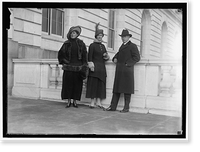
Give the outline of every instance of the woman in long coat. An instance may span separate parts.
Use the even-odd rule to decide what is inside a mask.
[[[96,98],[96,103],[98,107],[103,108],[101,101],[106,98],[106,76],[107,76],[106,72],[105,61],[108,60],[109,60],[109,56],[104,45],[102,43],[102,39],[104,35],[102,29],[98,29],[99,22],[96,26],[95,37],[95,39],[93,43],[89,46],[88,59],[88,64],[90,69],[88,78],[87,83],[86,98],[91,98],[91,103],[89,107],[92,108],[96,107],[95,106],[95,100]]]
[[[110,111],[114,111],[116,110],[119,99],[121,93],[124,93],[124,97],[125,103],[123,110],[119,111],[122,112],[128,112],[129,110],[129,105],[131,97],[131,94],[134,94],[134,64],[140,60],[140,55],[137,46],[129,40],[132,35],[130,34],[129,34],[128,30],[123,30],[121,36],[123,43],[119,49],[119,50],[115,56],[113,58],[113,62],[116,63],[116,67],[114,83],[113,90],[113,95],[111,103],[111,105],[105,110]]]
[[[68,100],[66,108],[70,107],[73,99],[73,106],[77,108],[78,108],[76,101],[76,99],[80,101],[81,97],[83,82],[82,73],[81,75],[81,70],[83,66],[87,65],[87,52],[86,47],[84,42],[78,38],[76,38],[80,35],[81,31],[81,27],[79,26],[74,26],[76,27],[71,27],[67,35],[68,40],[64,42],[64,43],[58,53],[58,58],[59,64],[63,65],[62,69],[64,70],[63,75],[62,84],[61,99],[64,100]]]

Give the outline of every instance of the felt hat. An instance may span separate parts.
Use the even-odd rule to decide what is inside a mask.
[[[102,34],[104,36],[103,30],[98,28],[98,27],[100,24],[101,23],[97,23],[95,27],[95,38],[100,34]]]
[[[70,38],[70,34],[74,31],[76,31],[78,35],[77,38],[81,33],[81,27],[79,26],[74,26],[70,28],[68,33],[67,36],[68,40]]]
[[[125,28],[122,32],[122,34],[118,36],[125,37],[123,36],[128,36],[132,37],[132,35],[128,33],[130,32],[126,29]]]

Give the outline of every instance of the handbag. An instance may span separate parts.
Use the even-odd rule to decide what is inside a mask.
[[[83,80],[87,78],[89,73],[89,69],[88,65],[84,65],[81,67],[80,74],[80,75]]]
[[[89,69],[88,65],[76,66],[68,65],[64,64],[66,65],[63,65],[62,69],[68,71],[79,72],[81,77],[81,79],[84,79],[82,80],[86,79],[89,73]]]

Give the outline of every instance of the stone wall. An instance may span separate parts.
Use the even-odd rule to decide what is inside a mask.
[[[130,105],[131,108],[130,111],[137,112],[162,114],[176,116],[180,116],[181,114],[182,101],[181,86],[181,79],[179,72],[181,65],[179,61],[169,60],[171,61],[160,61],[156,60],[152,61],[146,60],[142,60],[134,66],[135,85],[135,93],[132,97]],[[62,102],[61,100],[61,96],[62,76],[63,72],[60,65],[58,65],[57,60],[36,60],[14,59],[14,86],[12,90],[12,95],[20,97],[40,99],[44,99]],[[115,64],[110,61],[106,63],[107,76],[106,91],[107,97],[103,102],[104,106],[109,106],[112,96],[112,92],[113,84],[115,73]],[[89,104],[90,99],[85,98],[87,80],[85,80],[84,83],[81,101],[80,102],[84,104]],[[121,109],[124,104],[123,95],[122,93],[120,100],[118,108]]]

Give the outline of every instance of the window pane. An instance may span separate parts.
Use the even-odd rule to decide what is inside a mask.
[[[62,22],[62,12],[58,10],[57,13],[57,22],[63,23]]]
[[[114,48],[114,31],[111,31],[111,48]]]
[[[56,30],[58,35],[62,35],[62,12],[58,10],[57,12],[57,16],[56,20],[57,22],[55,23],[57,23],[56,27],[57,29]]]
[[[52,20],[52,34],[56,34],[56,22]]]
[[[111,39],[110,34],[111,36],[111,30],[109,30],[108,35],[108,47],[111,48]]]
[[[54,9],[52,9],[52,25],[51,30],[52,34],[56,34],[56,10]]]
[[[56,9],[52,9],[52,20],[56,21]]]
[[[42,22],[42,31],[47,32],[48,32],[48,19],[44,19],[43,17]]]
[[[109,12],[109,28],[115,29],[114,28],[114,12],[115,11],[111,10]]]
[[[47,32],[48,32],[48,27],[49,29],[48,24],[48,9],[44,8],[43,10],[42,8],[42,31]]]
[[[143,25],[141,25],[141,37],[140,50],[140,54],[143,55]]]
[[[113,30],[109,30],[109,31],[108,35],[109,33],[108,38],[108,47],[113,48],[114,46],[114,31]]]
[[[114,30],[114,22],[115,24],[114,15],[114,10],[110,10],[109,13],[109,20],[108,18],[109,22],[109,24],[108,31],[109,29],[108,34],[108,47],[110,48],[114,48],[114,33],[115,35]]]
[[[111,20],[112,20],[111,24],[111,28],[114,29],[114,11],[112,9],[111,13],[112,15]]]
[[[58,23],[57,26],[57,34],[62,36],[62,23]]]
[[[112,19],[111,10],[109,12],[109,28],[111,28]]]

